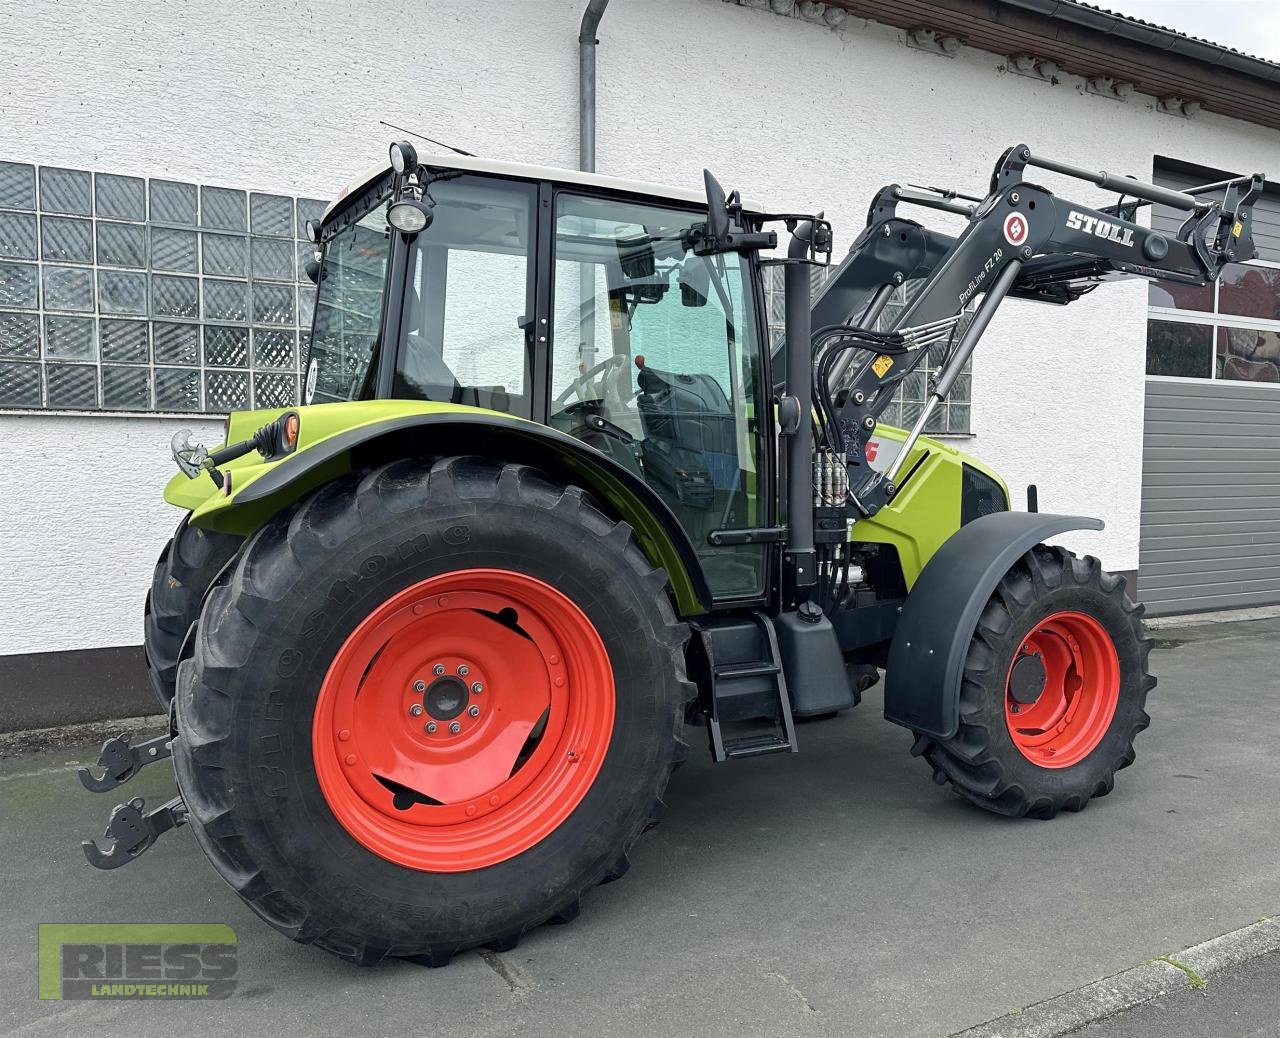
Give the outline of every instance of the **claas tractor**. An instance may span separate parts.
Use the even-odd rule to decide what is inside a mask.
[[[137,859],[167,830],[187,824],[212,865],[258,916],[287,936],[363,965],[395,957],[438,967],[464,948],[510,949],[532,927],[573,918],[586,891],[624,874],[633,842],[659,819],[668,779],[699,729],[717,763],[799,750],[808,720],[848,711],[884,670],[883,710],[940,783],[992,813],[1047,819],[1109,793],[1147,722],[1149,640],[1122,578],[1048,541],[1101,520],[1012,508],[1008,487],[985,464],[923,434],[1004,299],[1065,305],[1117,277],[1204,285],[1229,262],[1252,259],[1251,208],[1264,186],[1257,174],[1181,192],[1048,159],[1019,144],[1000,155],[985,194],[891,185],[878,193],[846,258],[832,265],[832,228],[820,215],[771,212],[724,190],[708,171],[701,192],[455,155],[424,157],[396,142],[388,164],[352,185],[311,228],[317,298],[301,407],[231,414],[222,445],[202,446],[180,432],[170,447],[179,468],[164,497],[185,514],[159,560],[144,617],[149,679],[171,720],[152,740],[111,739],[85,786],[113,790],[150,762],[172,759],[178,795],[152,808],[136,797],[112,811],[105,840],[83,844],[91,865],[113,869]],[[879,424],[897,386],[931,357],[928,401],[909,430]],[[1034,167],[1083,180],[1120,196],[1100,210],[1064,200],[1026,177]],[[955,237],[898,214],[906,206],[960,215],[966,223]],[[781,267],[783,329],[772,339],[764,289],[767,267]],[[1176,236],[1144,227],[1140,210],[1157,203],[1187,214]]]

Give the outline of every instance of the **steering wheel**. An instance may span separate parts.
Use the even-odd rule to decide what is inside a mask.
[[[603,377],[610,368],[626,366],[627,360],[626,356],[621,354],[614,354],[594,365],[568,384],[562,392],[556,396],[553,404],[557,407],[563,407],[571,394],[576,393],[580,400],[586,400],[582,395],[584,388],[598,377]]]

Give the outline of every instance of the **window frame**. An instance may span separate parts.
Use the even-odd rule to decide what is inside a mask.
[[[1153,305],[1148,302],[1147,310],[1148,328],[1151,321],[1206,326],[1212,329],[1209,348],[1209,376],[1202,377],[1144,374],[1147,380],[1196,384],[1215,383],[1238,386],[1260,387],[1280,391],[1280,381],[1272,382],[1222,378],[1217,372],[1218,329],[1223,328],[1240,328],[1274,332],[1280,336],[1280,319],[1253,318],[1219,313],[1221,280],[1216,278],[1210,283],[1212,290],[1212,309],[1207,311],[1194,311]],[[1280,271],[1280,261],[1255,259],[1238,265],[1248,267],[1261,267]]]

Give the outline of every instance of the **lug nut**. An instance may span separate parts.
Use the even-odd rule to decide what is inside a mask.
[[[425,692],[426,688],[425,682],[421,680],[416,680],[413,686],[415,692],[420,693]]]
[[[409,711],[411,716],[416,717],[422,716],[423,708],[421,704],[416,704],[416,703],[411,706]]]
[[[479,694],[483,693],[484,689],[482,683],[476,682],[471,685],[471,691],[475,694]]]
[[[477,705],[472,705],[468,711],[469,716],[473,717],[477,717],[480,713],[480,709]]]
[[[459,722],[455,721],[450,723],[449,727],[450,733],[456,734],[461,731],[461,726]]]
[[[433,721],[428,723],[423,727],[427,733],[432,734],[436,732],[437,728],[437,724]]]
[[[465,665],[460,665],[457,671],[458,675],[464,677],[469,674],[469,668]]]
[[[433,673],[437,676],[442,676],[445,672],[445,668],[443,664],[438,663],[433,666]]]

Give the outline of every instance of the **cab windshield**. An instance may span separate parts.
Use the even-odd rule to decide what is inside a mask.
[[[371,395],[372,387],[367,385],[374,358],[380,346],[383,300],[390,243],[386,212],[387,195],[375,195],[358,218],[359,208],[344,218],[349,222],[327,242],[321,266],[304,399],[306,403],[322,403],[352,400]]]

